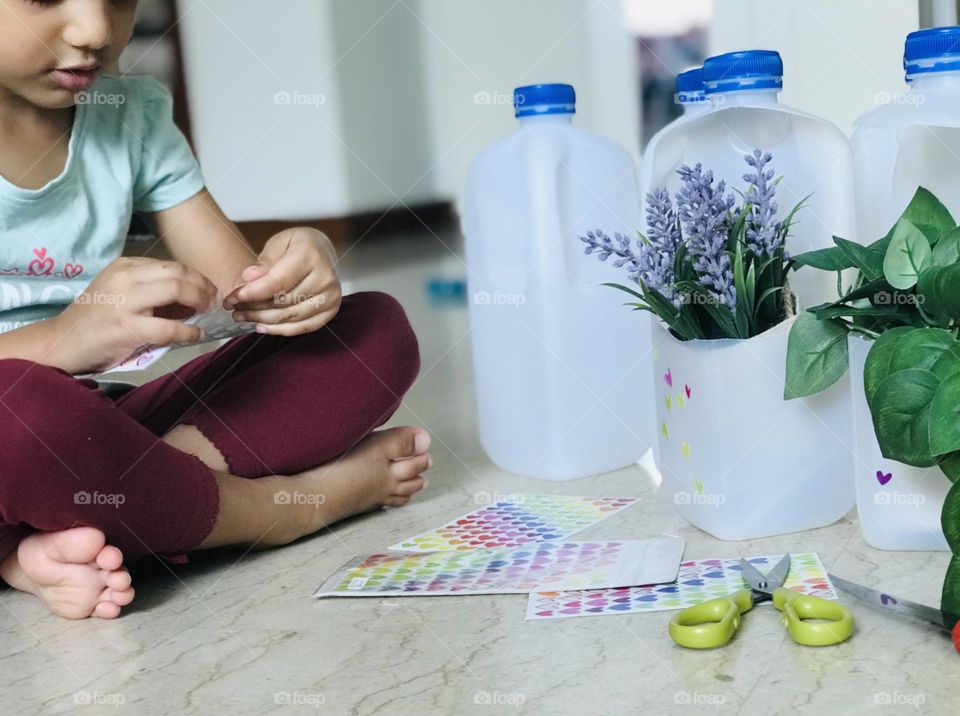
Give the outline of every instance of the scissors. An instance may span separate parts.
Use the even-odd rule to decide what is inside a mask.
[[[680,646],[696,649],[716,648],[727,644],[740,626],[742,614],[750,610],[755,604],[772,600],[776,608],[783,613],[783,622],[789,634],[796,643],[807,646],[822,646],[838,644],[849,638],[853,631],[853,618],[848,608],[837,602],[795,592],[782,587],[790,570],[791,561],[788,553],[764,576],[749,562],[741,557],[740,564],[743,577],[750,588],[736,592],[728,596],[710,600],[678,612],[669,623],[670,637]]]
[[[831,574],[828,578],[838,587],[859,600],[884,609],[888,615],[892,613],[933,624],[951,635],[955,649],[960,652],[960,618],[954,614],[875,590]]]

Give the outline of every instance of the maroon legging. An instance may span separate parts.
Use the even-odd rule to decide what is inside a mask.
[[[417,341],[401,306],[386,294],[369,292],[346,296],[336,317],[320,331],[294,337],[253,334],[237,338],[114,400],[101,393],[92,379],[78,379],[60,369],[20,359],[0,359],[0,424],[3,436],[0,470],[0,556],[8,554],[27,533],[65,530],[82,525],[96,527],[131,560],[149,554],[176,556],[198,546],[211,531],[219,511],[219,492],[213,473],[196,457],[180,451],[159,438],[179,423],[194,425],[218,448],[233,474],[249,478],[298,472],[328,461],[348,450],[392,415],[420,369]]]

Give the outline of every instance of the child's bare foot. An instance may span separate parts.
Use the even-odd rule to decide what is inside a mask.
[[[401,507],[426,486],[428,481],[421,474],[432,466],[432,458],[427,452],[430,442],[429,433],[419,428],[401,427],[372,433],[346,454],[331,462],[292,476],[277,478],[278,504],[288,507],[291,512],[281,515],[281,524],[264,539],[264,546],[282,544],[315,532],[342,519],[383,506]]]
[[[102,531],[89,527],[79,527],[59,532],[33,534],[23,539],[16,550],[8,555],[0,565],[0,576],[12,587],[32,593],[42,598],[56,614],[71,619],[81,619],[93,616],[108,619],[119,617],[122,607],[131,603],[134,597],[130,575],[122,566],[123,560],[120,550],[107,545]]]

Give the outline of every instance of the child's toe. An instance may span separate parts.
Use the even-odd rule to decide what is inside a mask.
[[[101,601],[94,607],[93,616],[104,619],[112,619],[117,618],[120,614],[121,606],[111,601]]]
[[[118,570],[122,567],[123,561],[122,552],[117,548],[109,545],[102,548],[96,558],[96,564],[101,570],[112,571]]]
[[[106,572],[104,582],[106,587],[114,590],[121,591],[129,589],[131,585],[132,581],[130,574],[125,570],[114,570],[116,571]]]
[[[426,484],[426,480],[420,476],[400,482],[393,491],[393,496],[410,496],[418,492],[424,488]]]
[[[128,605],[133,601],[135,594],[133,589],[118,590],[107,588],[100,594],[99,602],[111,602],[121,607]]]
[[[401,480],[409,480],[419,475],[428,469],[431,463],[430,455],[419,455],[402,460],[394,461],[390,466],[391,475],[396,479]]]

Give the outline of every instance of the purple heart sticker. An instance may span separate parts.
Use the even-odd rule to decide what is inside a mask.
[[[885,473],[881,470],[876,470],[876,477],[880,485],[883,486],[887,484],[892,478],[892,473],[889,472]]]

